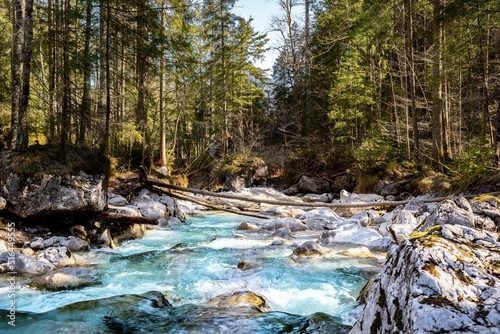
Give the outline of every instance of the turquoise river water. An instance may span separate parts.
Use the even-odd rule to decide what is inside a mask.
[[[97,249],[76,254],[77,262],[93,267],[100,275],[101,285],[68,291],[48,292],[32,289],[26,284],[18,283],[16,295],[16,328],[10,327],[4,310],[0,333],[10,332],[23,334],[48,333],[287,333],[346,333],[355,320],[354,305],[360,290],[378,270],[377,260],[355,259],[340,256],[297,258],[292,257],[293,247],[306,240],[314,240],[314,236],[305,232],[297,233],[296,238],[281,246],[271,245],[272,237],[261,232],[241,231],[236,229],[241,222],[258,219],[219,213],[203,213],[188,216],[185,225],[148,231],[143,239],[124,242],[116,249]],[[207,301],[219,295],[236,291],[251,291],[265,298],[272,311],[259,314],[237,310],[217,310],[205,307]],[[168,310],[152,308],[149,301],[137,297],[149,291],[160,291],[172,305]],[[1,287],[0,310],[8,309],[7,287]],[[249,261],[255,265],[254,269],[241,271],[237,266],[240,261]],[[114,317],[119,326],[110,328],[103,323],[104,316]]]

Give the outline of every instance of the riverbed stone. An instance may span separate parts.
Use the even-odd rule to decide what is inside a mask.
[[[474,225],[474,213],[470,210],[464,209],[458,206],[454,201],[450,200],[446,200],[439,203],[436,208],[425,220],[418,228],[419,231],[424,231],[435,225],[442,225],[446,224],[459,225],[471,227],[475,226]]]
[[[30,285],[39,289],[43,289],[53,291],[82,288],[84,287],[101,284],[96,272],[88,268],[80,266],[75,267],[67,267],[56,270],[35,278],[31,281]]]
[[[113,238],[113,242],[115,245],[118,244],[123,241],[143,238],[146,230],[146,228],[144,224],[131,224],[124,227],[122,227],[117,231],[113,232],[112,236]]]
[[[219,308],[225,309],[239,307],[246,307],[254,309],[260,312],[266,312],[271,310],[269,305],[265,298],[253,292],[249,291],[238,291],[231,293],[223,294],[213,298],[206,303],[209,305],[213,305]]]
[[[0,264],[3,264],[10,271],[26,274],[42,274],[46,273],[55,269],[55,267],[52,263],[45,259],[38,259],[32,256],[28,256],[21,253],[15,252],[5,252],[0,254]]]
[[[90,246],[88,242],[79,238],[74,236],[71,236],[67,238],[67,242],[66,246],[70,251],[75,252],[86,250],[88,250]]]
[[[258,263],[254,261],[244,260],[242,261],[241,261],[237,264],[237,268],[242,271],[257,269],[259,267]]]
[[[69,228],[71,235],[72,235],[83,240],[87,240],[88,236],[88,233],[86,229],[83,225],[75,225]]]
[[[118,194],[108,191],[108,203],[109,205],[118,206],[124,206],[129,204],[128,200],[124,197]]]
[[[374,242],[383,238],[377,231],[371,228],[364,227],[356,223],[351,223],[349,224],[343,224],[335,227],[334,229],[323,232],[319,239],[320,244],[325,246],[330,245],[350,245],[365,246],[370,247],[370,244]]]
[[[258,225],[247,221],[240,223],[238,227],[237,226],[237,230],[256,230],[258,229]]]
[[[109,229],[105,229],[99,236],[97,239],[97,244],[101,247],[117,248],[116,247],[116,245],[114,241],[113,242],[113,238]]]
[[[0,210],[6,209],[5,208],[7,204],[7,201],[2,197],[0,195]]]
[[[260,224],[259,227],[262,230],[266,230],[275,231],[281,228],[287,228],[294,232],[299,231],[303,231],[307,229],[307,226],[301,220],[293,218],[279,218],[275,219],[268,220]]]
[[[287,227],[283,227],[278,229],[272,234],[272,237],[277,237],[285,239],[291,239],[295,238],[295,236],[294,232],[290,230],[291,229]]]
[[[56,266],[60,267],[75,264],[76,260],[69,249],[65,247],[48,247],[37,254],[37,259],[45,259],[47,260]]]
[[[332,251],[328,249],[324,247],[323,247],[314,241],[307,241],[293,250],[293,254],[297,256],[321,256],[331,252]]]

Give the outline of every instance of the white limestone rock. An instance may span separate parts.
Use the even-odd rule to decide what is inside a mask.
[[[361,226],[356,223],[347,223],[335,227],[334,229],[323,232],[319,239],[319,243],[324,246],[333,245],[350,245],[363,246],[370,247],[370,244],[383,238],[377,231],[371,228]]]
[[[352,334],[399,333],[433,334],[442,333],[499,333],[500,323],[500,246],[498,234],[474,229],[466,226],[446,224],[434,227],[413,240],[405,240],[392,248],[382,272],[372,282],[367,295],[363,296],[364,306],[361,316],[351,331]]]

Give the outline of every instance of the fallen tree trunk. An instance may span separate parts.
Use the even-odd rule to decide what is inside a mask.
[[[178,193],[166,191],[155,186],[153,186],[153,189],[164,193],[171,197],[191,202],[200,205],[204,206],[211,209],[216,210],[228,212],[235,214],[247,216],[257,218],[266,219],[270,219],[270,217],[265,215],[260,214],[246,211],[242,211],[223,207],[223,206],[214,203],[210,203],[206,200],[199,199],[192,196],[178,194]]]
[[[309,203],[294,201],[288,201],[253,198],[234,194],[218,193],[191,188],[187,188],[173,185],[157,180],[148,179],[144,182],[149,185],[186,192],[207,196],[238,200],[262,204],[263,203],[267,204],[293,206],[314,208],[318,207],[337,208],[357,208],[380,207],[393,207],[407,204],[410,200],[391,201],[369,202],[328,203],[316,202]],[[472,198],[479,195],[467,195],[465,196],[451,196],[430,198],[419,200],[425,203],[439,202],[448,199],[455,199],[461,197]],[[493,193],[489,195],[494,195],[499,193]]]

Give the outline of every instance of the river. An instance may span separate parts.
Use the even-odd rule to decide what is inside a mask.
[[[293,248],[305,241],[317,238],[311,231],[297,232],[295,238],[282,245],[271,245],[274,238],[261,232],[236,230],[239,223],[258,219],[223,213],[200,213],[188,216],[185,225],[148,231],[143,239],[127,241],[115,249],[96,249],[76,254],[77,262],[95,268],[100,275],[101,285],[75,290],[55,292],[37,291],[19,282],[16,297],[16,333],[109,333],[116,332],[201,333],[274,333],[282,332],[297,333],[330,333],[333,328],[339,328],[338,332],[346,332],[356,319],[355,302],[361,289],[380,267],[376,260],[350,258],[337,255],[321,257],[292,257]],[[211,298],[236,291],[251,291],[265,298],[272,311],[248,316],[226,310],[222,316],[212,309],[203,307]],[[134,297],[127,299],[123,295],[140,295],[150,291],[158,291],[164,294],[173,306],[168,311],[168,316],[158,316],[162,310],[151,310],[142,304],[138,306]],[[102,320],[107,315],[125,325],[112,332]],[[0,309],[8,310],[7,287],[0,289]],[[140,316],[122,315],[128,302],[131,309],[138,308]],[[5,319],[0,325],[1,333],[12,330]],[[241,261],[252,264],[248,270],[237,269]],[[196,320],[186,325],[187,318]]]

